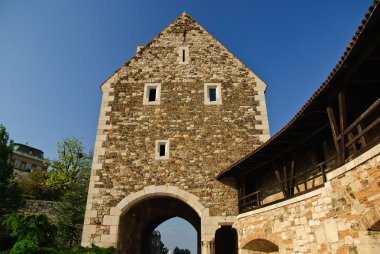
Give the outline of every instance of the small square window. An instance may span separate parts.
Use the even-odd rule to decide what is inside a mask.
[[[169,159],[169,140],[158,140],[156,141],[155,158],[156,160]]]
[[[159,83],[148,83],[146,84],[145,85],[144,90],[143,105],[158,105],[160,104],[161,96],[161,84]]]
[[[204,86],[204,101],[205,105],[220,105],[222,104],[222,100],[221,85],[220,83],[205,83]]]

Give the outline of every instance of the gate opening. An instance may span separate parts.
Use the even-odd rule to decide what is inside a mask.
[[[200,254],[200,245],[201,221],[199,215],[186,203],[176,198],[165,196],[151,196],[153,197],[148,197],[134,205],[120,216],[118,245],[117,248],[117,254],[125,253],[144,254],[149,253],[150,249],[153,231],[162,223],[174,217],[178,217],[190,223],[196,232],[196,245],[197,253]]]

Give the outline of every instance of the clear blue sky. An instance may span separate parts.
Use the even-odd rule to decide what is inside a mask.
[[[63,1],[47,0],[0,0],[0,123],[4,124],[15,142],[27,143],[43,150],[46,156],[52,158],[56,156],[56,142],[71,136],[81,138],[87,150],[92,149],[94,143],[101,97],[100,84],[135,53],[136,45],[145,44],[185,10],[266,82],[268,86],[266,95],[270,126],[272,135],[289,121],[324,80],[338,61],[372,2],[371,0],[324,0],[316,1],[294,0],[290,1],[272,0],[229,0],[150,0],[111,0],[67,0]]]

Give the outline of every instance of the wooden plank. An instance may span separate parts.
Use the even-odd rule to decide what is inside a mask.
[[[358,140],[358,139],[364,135],[375,126],[380,123],[380,117],[379,117],[368,126],[363,130],[362,131],[362,132],[354,137],[353,138],[353,139],[348,142],[347,141],[346,147],[348,147]]]
[[[339,162],[340,164],[343,163],[341,154],[340,147],[337,136],[338,136],[338,127],[336,121],[335,115],[332,107],[327,107],[327,112],[331,129],[334,142],[334,144],[338,157]]]
[[[295,149],[306,142],[310,139],[316,135],[328,126],[329,126],[329,123],[325,123],[327,124],[324,124],[318,129],[312,133],[307,136],[295,145],[293,146],[288,146],[288,148],[283,150],[282,153],[280,153],[277,155],[269,157],[271,158],[271,161],[268,161],[267,160],[259,164],[255,165],[255,169],[249,168],[241,170],[241,174],[246,174],[244,173],[251,172],[259,168],[266,165],[270,165],[272,160],[273,161],[283,156],[283,154],[285,154]]]
[[[356,126],[365,118],[377,107],[380,105],[380,98],[379,98],[363,113],[349,126],[345,129],[344,134],[347,134]]]
[[[360,139],[361,147],[365,147],[367,143],[366,136],[364,135],[362,135]],[[357,127],[358,133],[360,135],[361,135],[363,131],[362,127],[362,123],[359,123]]]
[[[283,177],[285,182],[284,183],[284,188],[287,194],[289,194],[289,184],[288,184],[289,182],[287,176],[286,168],[285,164],[285,160],[284,162],[283,171]]]
[[[275,170],[275,174],[279,184],[280,184],[281,189],[284,195],[284,197],[287,197],[287,194],[285,189],[284,188],[281,178],[280,174],[278,170]]]
[[[340,143],[340,149],[343,162],[344,161],[346,157],[345,140],[344,129],[345,131],[346,125],[347,114],[346,109],[346,100],[345,93],[342,91],[341,90],[338,94],[339,110],[339,114],[340,132],[341,136]]]
[[[290,196],[293,196],[294,194],[294,179],[295,167],[295,163],[294,158],[291,162],[290,180],[290,186],[289,184],[290,190]]]

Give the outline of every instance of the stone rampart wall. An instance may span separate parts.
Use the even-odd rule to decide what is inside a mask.
[[[237,226],[239,234],[239,249],[248,246],[255,246],[254,239],[265,239],[279,246],[279,253],[348,253],[352,254],[359,253],[380,253],[380,232],[367,229],[380,222],[380,144],[376,147],[343,166],[328,174],[328,180],[323,187],[307,194],[270,206],[239,215]],[[242,250],[241,253],[258,253],[253,251]]]
[[[21,209],[20,208],[20,212],[26,215],[36,214],[38,213],[47,215],[50,219],[55,219],[56,215],[57,211],[56,213],[55,207],[57,203],[56,201],[36,200],[26,200],[25,206]]]

